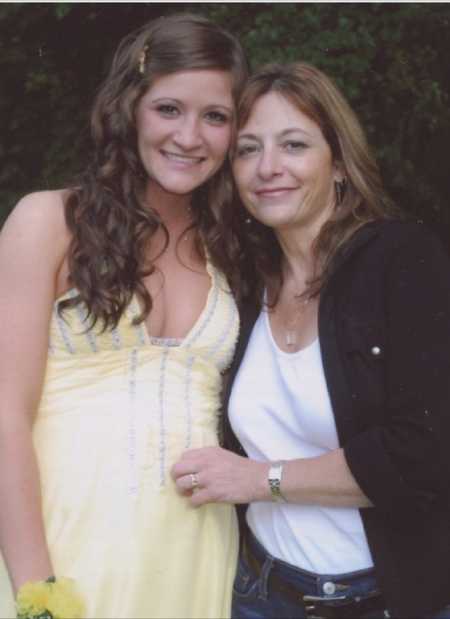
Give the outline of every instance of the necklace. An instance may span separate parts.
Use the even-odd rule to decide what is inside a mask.
[[[297,345],[298,341],[298,325],[301,318],[304,314],[311,298],[309,296],[299,299],[295,295],[293,299],[294,303],[293,315],[292,318],[283,321],[284,325],[284,337],[286,346],[291,348]]]

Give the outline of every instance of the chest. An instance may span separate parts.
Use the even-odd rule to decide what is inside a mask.
[[[154,262],[155,271],[144,279],[144,284],[152,298],[152,309],[146,320],[146,327],[148,332],[152,337],[175,338],[181,339],[185,337],[199,318],[207,303],[208,295],[212,286],[212,278],[205,261],[187,252],[179,256],[175,251],[168,251]]]
[[[309,346],[317,337],[318,333],[318,299],[314,298],[305,300],[299,300],[293,297],[289,298],[283,297],[273,310],[268,313],[268,319],[272,335],[278,347],[285,352],[294,353]]]
[[[323,370],[318,338],[308,346],[295,353],[286,353],[278,347],[271,333],[267,318],[267,313],[263,310],[255,325],[247,349],[234,385],[230,406],[230,414],[234,426],[243,436],[252,437],[257,433],[259,438],[253,443],[264,447],[264,456],[270,455],[271,445],[282,445],[289,450],[289,457],[313,456],[337,447],[338,443],[334,419]]]

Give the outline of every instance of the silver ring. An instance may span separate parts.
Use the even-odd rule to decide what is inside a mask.
[[[191,473],[190,476],[191,484],[191,488],[193,489],[197,487],[198,487],[199,483],[197,473]]]

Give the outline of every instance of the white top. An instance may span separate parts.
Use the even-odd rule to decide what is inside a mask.
[[[279,348],[273,338],[267,312],[263,311],[256,322],[244,357],[234,383],[229,406],[230,421],[234,431],[250,458],[261,461],[275,461],[318,456],[339,447],[334,417],[324,375],[319,340],[296,353],[286,353]],[[250,505],[247,514],[247,521],[253,533],[270,554],[300,568],[321,574],[338,574],[372,567],[373,563],[359,512],[357,508],[326,507],[288,503],[256,502]]]

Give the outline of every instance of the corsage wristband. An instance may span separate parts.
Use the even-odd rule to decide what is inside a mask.
[[[17,619],[82,619],[85,614],[85,610],[83,601],[80,595],[77,591],[73,580],[67,578],[55,579],[52,577],[45,581],[36,581],[28,582],[21,586],[17,594],[16,601]]]

